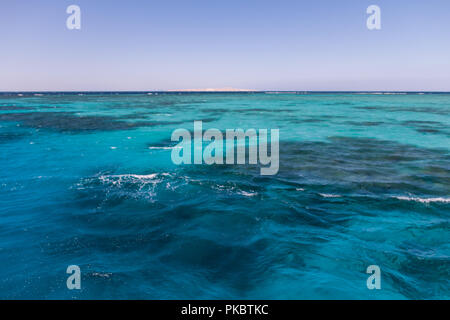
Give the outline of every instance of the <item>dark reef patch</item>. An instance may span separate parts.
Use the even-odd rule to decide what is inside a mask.
[[[124,130],[142,127],[167,125],[180,124],[184,123],[186,121],[150,121],[128,122],[121,120],[121,117],[103,116],[80,116],[76,115],[72,112],[29,112],[25,113],[16,113],[0,114],[0,121],[11,121],[20,122],[27,127],[48,129],[63,132],[95,131],[100,130],[105,131]]]
[[[4,111],[8,111],[23,110],[33,110],[36,108],[30,107],[14,106],[0,106],[0,110]]]
[[[345,124],[355,126],[377,126],[385,124],[383,122],[371,121],[360,121],[362,122],[354,121],[346,121]]]
[[[155,113],[147,112],[138,112],[134,113],[125,115],[121,115],[119,118],[122,120],[129,120],[142,119],[146,119],[147,117],[148,116],[153,114]]]
[[[294,111],[296,110],[288,109],[283,109],[275,108],[271,109],[263,108],[253,108],[245,109],[246,108],[237,110],[234,111],[239,113],[242,112],[246,113],[261,112],[273,112],[277,113],[282,112],[289,112]]]
[[[440,134],[450,136],[450,132],[448,126],[440,122],[436,121],[405,121],[401,124],[407,127],[415,129],[417,132],[424,133]]]
[[[335,105],[342,105],[349,106],[354,105],[354,103],[346,101],[335,101],[337,102],[325,103],[321,103],[321,105],[326,105],[330,106]]]
[[[230,109],[222,108],[203,108],[199,110],[206,113],[226,113],[231,111]]]
[[[381,141],[376,139],[341,137],[331,137],[329,142],[280,143],[280,169],[278,177],[289,180],[302,181],[314,181],[315,184],[333,186],[338,192],[349,192],[377,194],[414,194],[425,195],[430,194],[447,196],[450,189],[450,183],[441,179],[443,172],[450,176],[450,155],[442,150],[420,148],[410,145],[405,145],[389,141]],[[427,171],[418,176],[417,168],[423,166],[439,168],[438,172]]]
[[[10,142],[14,142],[22,139],[27,136],[28,136],[28,134],[17,132],[0,132],[0,144],[8,143]]]
[[[405,112],[424,113],[442,115],[448,115],[448,111],[441,109],[443,108],[429,107],[413,107],[383,106],[356,106],[353,108],[364,110],[369,110],[373,111],[375,110],[387,112]]]
[[[354,106],[353,108],[357,109],[366,110],[381,110],[387,107],[379,106]]]
[[[308,118],[304,119],[295,119],[289,120],[289,122],[297,124],[310,123],[321,123],[326,121],[325,119],[319,118]]]
[[[256,108],[238,108],[236,109],[232,108],[228,109],[222,108],[202,108],[204,109],[199,109],[199,111],[209,114],[214,115],[221,115],[225,113],[251,114],[258,113],[273,113],[288,112],[292,112],[296,110],[290,109],[284,109]]]

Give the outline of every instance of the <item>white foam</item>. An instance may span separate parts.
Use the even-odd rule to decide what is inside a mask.
[[[412,201],[414,201],[422,203],[426,203],[426,204],[430,203],[439,202],[446,203],[450,203],[450,198],[437,197],[435,198],[425,198],[415,197],[399,196],[395,196],[392,198],[395,198],[399,200]]]
[[[130,174],[112,175],[104,175],[99,177],[99,179],[118,179],[127,178],[144,179],[142,180],[149,179],[153,179],[157,177],[158,175],[158,173],[155,173],[146,175]]]
[[[114,185],[120,185],[123,183],[132,182],[138,182],[144,184],[150,183],[155,184],[160,182],[160,179],[156,179],[158,176],[157,172],[153,174],[143,175],[132,174],[112,175],[103,175],[98,178],[102,183],[106,183]]]
[[[149,147],[149,149],[154,150],[168,150],[182,148],[180,147],[151,147],[153,146]]]
[[[327,198],[338,198],[342,197],[341,195],[329,194],[327,194],[319,193],[320,196]]]
[[[169,173],[152,173],[143,175],[136,174],[101,175],[94,178],[96,180],[107,187],[107,197],[121,196],[125,196],[129,198],[151,201],[152,202],[156,201],[156,197],[159,186],[164,186],[169,190],[173,190],[176,188],[170,184],[170,181],[165,181],[165,176],[173,176]],[[76,186],[80,190],[87,187],[82,183]],[[89,181],[92,181],[92,178],[87,180],[88,186],[89,189]]]
[[[236,192],[239,194],[247,197],[252,197],[257,195],[259,193],[253,192],[248,192],[240,190],[241,191]]]
[[[149,147],[149,149],[154,150],[169,150],[174,148],[172,147]]]
[[[112,276],[112,273],[106,273],[94,272],[93,271],[92,276],[97,277],[108,278]]]

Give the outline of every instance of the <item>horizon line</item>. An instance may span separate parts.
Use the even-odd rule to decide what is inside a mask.
[[[175,90],[169,89],[171,90],[22,90],[4,91],[0,91],[0,94],[15,93],[87,93],[192,93],[262,93],[450,93],[450,91],[428,90],[275,90],[271,89],[267,90],[204,90]]]

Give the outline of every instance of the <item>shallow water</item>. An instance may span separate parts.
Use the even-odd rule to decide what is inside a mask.
[[[49,298],[242,299],[413,299],[450,298],[450,94],[400,95],[347,94],[307,94],[303,95],[252,93],[218,94],[111,94],[20,96],[0,95],[0,203],[0,298]],[[193,131],[193,120],[203,120],[203,129],[280,128],[280,170],[276,176],[261,176],[257,165],[173,165],[171,159],[171,132],[179,127]],[[82,273],[82,290],[68,290],[66,268],[72,264],[79,265]],[[381,266],[382,290],[368,290],[366,268],[373,264]]]

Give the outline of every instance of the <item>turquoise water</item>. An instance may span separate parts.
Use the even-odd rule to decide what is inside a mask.
[[[0,95],[0,262],[0,298],[77,299],[315,299],[413,299],[450,298],[450,94],[377,95],[373,94],[273,94],[258,93],[197,94],[88,94]],[[174,165],[171,160],[171,132],[179,127],[193,131],[193,120],[202,120],[204,129],[264,128],[280,130],[280,169],[276,176],[260,176],[258,165]],[[81,266],[81,290],[68,290],[66,268],[73,264]],[[368,290],[366,269],[370,264],[381,267],[381,290]]]

